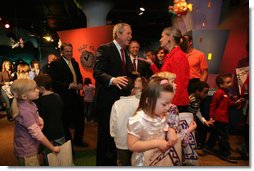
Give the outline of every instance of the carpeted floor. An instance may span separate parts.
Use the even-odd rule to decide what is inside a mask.
[[[74,154],[73,158],[75,166],[95,166],[96,151],[97,135],[97,122],[86,124],[85,128],[85,132],[84,139],[90,146],[86,148],[82,148],[74,147]],[[17,166],[17,161],[13,153],[13,130],[14,122],[8,122],[4,114],[0,113],[0,166]],[[240,166],[245,166],[245,168],[249,166],[249,161],[239,160],[235,164],[224,161],[219,158],[212,155],[205,155],[201,150],[197,150],[200,158],[200,166],[231,166],[231,167],[235,166],[239,167]],[[243,136],[236,136],[230,135],[230,141],[232,149],[236,149],[236,147],[242,144],[243,140]],[[238,155],[235,152],[234,155]]]
[[[96,150],[87,150],[83,151],[75,152],[74,157],[74,165],[77,166],[96,166]]]

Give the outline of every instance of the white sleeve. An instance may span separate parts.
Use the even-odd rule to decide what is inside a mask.
[[[116,104],[114,103],[111,110],[110,119],[110,133],[111,137],[116,137],[117,132],[116,127],[117,129],[117,120],[116,122],[117,118]]]
[[[196,115],[203,124],[204,124],[204,123],[206,120],[202,115],[199,109],[196,114]]]

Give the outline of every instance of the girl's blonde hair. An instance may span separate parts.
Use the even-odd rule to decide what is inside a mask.
[[[22,78],[15,80],[11,86],[11,92],[13,93],[14,97],[18,99],[22,99],[22,96],[26,95],[29,92],[35,89],[36,87],[37,86],[35,81],[27,78]]]
[[[156,76],[160,77],[164,79],[166,79],[170,81],[173,80],[175,80],[176,76],[176,74],[166,71],[161,71],[163,72],[159,72],[153,75],[152,76],[152,77],[156,77]]]

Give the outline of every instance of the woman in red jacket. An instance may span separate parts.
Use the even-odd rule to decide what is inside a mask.
[[[189,64],[186,55],[181,49],[179,45],[183,42],[183,38],[180,30],[174,27],[168,27],[163,30],[163,31],[161,35],[160,44],[164,49],[168,50],[169,53],[165,56],[163,65],[162,66],[160,70],[157,67],[150,59],[143,60],[150,64],[150,68],[153,72],[154,73],[161,71],[168,71],[176,74],[176,77],[175,82],[177,86],[176,91],[176,93],[172,102],[174,104],[178,107],[179,112],[186,112],[188,107],[189,102],[189,98],[187,90],[190,72]]]

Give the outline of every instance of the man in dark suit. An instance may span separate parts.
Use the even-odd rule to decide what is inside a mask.
[[[132,40],[129,45],[129,50],[131,62],[132,62],[133,70],[139,73],[139,75],[144,77],[148,79],[151,75],[150,73],[151,73],[150,71],[149,64],[148,64],[145,62],[137,59],[139,58],[138,54],[139,55],[140,44],[137,41],[133,40]]]
[[[63,43],[60,48],[61,53],[61,57],[55,61],[51,62],[50,72],[49,72],[52,79],[52,86],[54,91],[60,95],[64,103],[64,111],[62,116],[65,135],[66,140],[72,140],[70,129],[72,125],[75,130],[73,142],[74,145],[84,147],[89,145],[83,142],[84,124],[83,103],[79,92],[82,88],[82,76],[80,72],[79,66],[73,57],[73,46],[69,43]]]
[[[93,75],[96,80],[96,108],[98,120],[98,134],[97,145],[96,166],[113,166],[117,164],[116,153],[116,149],[115,144],[113,139],[110,135],[109,124],[110,118],[111,108],[114,102],[120,98],[122,88],[128,84],[128,80],[126,77],[132,70],[132,65],[129,57],[125,50],[126,46],[128,46],[130,41],[132,37],[132,33],[131,26],[125,23],[119,23],[114,26],[113,31],[113,41],[104,45],[101,45],[97,50],[97,52]],[[122,52],[121,49],[125,49]]]

